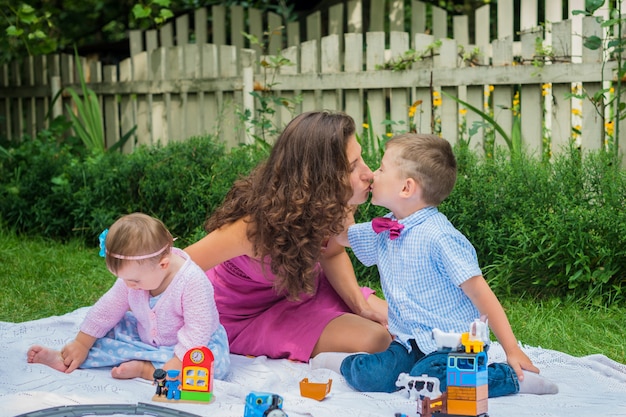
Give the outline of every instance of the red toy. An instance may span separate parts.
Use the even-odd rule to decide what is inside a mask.
[[[186,352],[183,358],[182,365],[180,392],[180,399],[168,399],[160,395],[153,396],[152,401],[165,402],[174,401],[198,403],[210,403],[213,399],[213,377],[214,355],[208,347],[203,346],[193,348]]]

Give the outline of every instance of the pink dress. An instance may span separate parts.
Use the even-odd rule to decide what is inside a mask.
[[[263,270],[260,262],[246,256],[240,256],[225,262],[206,272],[214,287],[215,300],[220,316],[220,320],[226,329],[232,354],[259,356],[263,355],[273,358],[287,358],[293,360],[308,362],[314,347],[327,324],[333,319],[351,311],[331,286],[320,266],[317,281],[317,292],[313,295],[302,296],[298,301],[290,301],[283,295],[277,294],[268,278],[274,277],[269,270]],[[361,288],[365,298],[375,292],[368,288]]]

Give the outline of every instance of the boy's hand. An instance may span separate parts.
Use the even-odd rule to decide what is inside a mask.
[[[506,352],[507,356],[507,360],[508,364],[512,367],[520,381],[524,380],[523,370],[530,371],[530,372],[539,373],[539,369],[535,366],[525,353],[518,347],[517,347],[510,352]]]
[[[87,357],[89,351],[89,347],[87,347],[79,342],[75,340],[66,345],[62,348],[61,353],[65,366],[67,366],[65,373],[70,373],[77,368],[84,362]]]

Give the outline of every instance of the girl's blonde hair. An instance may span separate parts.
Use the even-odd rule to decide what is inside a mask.
[[[160,220],[142,213],[133,213],[121,217],[110,227],[105,241],[106,253],[106,266],[115,275],[127,262],[159,262],[162,258],[170,253],[173,243],[173,239],[167,228]]]

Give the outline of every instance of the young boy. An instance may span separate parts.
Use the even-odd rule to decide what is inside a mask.
[[[366,266],[378,265],[382,288],[389,307],[388,314],[389,331],[396,339],[386,351],[373,354],[340,355],[322,354],[310,361],[313,367],[321,367],[334,362],[334,368],[343,357],[339,370],[351,386],[360,391],[392,392],[397,390],[395,383],[401,372],[416,376],[426,374],[440,379],[442,391],[446,389],[446,370],[447,352],[439,352],[431,334],[434,328],[460,333],[466,331],[470,323],[481,315],[487,315],[491,329],[504,349],[508,364],[496,363],[489,365],[488,375],[489,397],[519,393],[549,394],[558,392],[556,385],[540,377],[539,371],[519,347],[503,308],[482,275],[474,247],[436,208],[453,190],[456,179],[456,160],[449,142],[434,135],[405,134],[389,139],[379,170],[375,171],[372,187],[372,203],[392,210],[383,218],[350,226],[342,243],[351,247],[358,259]]]

